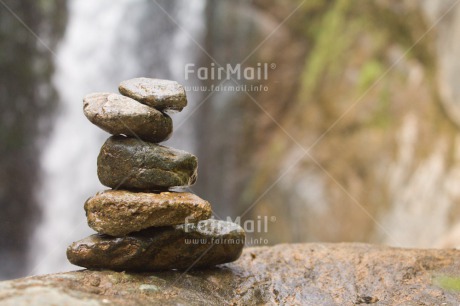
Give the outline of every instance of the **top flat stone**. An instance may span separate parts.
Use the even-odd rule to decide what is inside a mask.
[[[119,86],[119,90],[121,94],[134,99],[142,103],[162,111],[180,112],[187,104],[187,100],[184,87],[175,81],[147,78],[136,78],[121,82]]]
[[[144,140],[156,143],[167,140],[171,136],[173,129],[172,119],[167,115],[151,107],[142,104],[135,100],[128,97],[117,94],[107,93],[93,93],[86,96],[83,101],[83,110],[85,115],[91,122],[112,135],[118,135],[122,134],[134,137],[138,137]]]

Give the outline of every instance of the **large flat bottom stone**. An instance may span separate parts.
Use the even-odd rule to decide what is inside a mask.
[[[97,234],[73,243],[67,250],[67,256],[70,262],[81,267],[96,269],[109,269],[119,271],[136,271],[141,272],[174,269],[185,269],[209,267],[234,261],[240,256],[245,242],[245,234],[243,229],[238,225],[230,222],[214,220],[205,220],[194,224],[179,225],[171,227],[151,228],[120,238]]]

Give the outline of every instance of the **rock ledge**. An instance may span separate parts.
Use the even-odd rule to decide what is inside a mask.
[[[443,289],[438,278],[460,276],[460,250],[422,250],[402,249],[364,244],[283,244],[270,247],[246,248],[238,261],[209,270],[193,270],[185,274],[179,271],[143,274],[131,274],[120,272],[86,270],[25,278],[0,283],[0,305],[114,305],[257,305],[261,304],[308,305],[351,305],[362,304],[385,305],[448,305],[459,305],[460,292]]]

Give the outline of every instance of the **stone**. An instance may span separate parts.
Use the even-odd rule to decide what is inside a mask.
[[[97,234],[88,237],[73,243],[67,250],[67,257],[72,264],[91,269],[108,269],[118,271],[135,271],[140,272],[153,271],[210,267],[217,265],[234,261],[240,257],[245,241],[245,233],[239,225],[229,222],[210,219],[193,224],[186,224],[169,227],[152,228],[120,238]]]
[[[151,227],[169,226],[187,223],[184,221],[193,222],[209,219],[212,214],[210,203],[193,194],[184,192],[171,192],[151,193],[133,192],[121,190],[110,190],[99,193],[85,202],[85,209],[88,221],[88,225],[97,232],[101,234],[106,234],[119,237]]]
[[[130,98],[121,95],[109,93],[94,93],[86,96],[83,101],[84,105],[84,114],[91,122],[105,131],[114,135],[118,135],[122,134],[153,142],[161,142],[170,138],[173,130],[173,126],[172,119],[167,115],[153,108],[142,104]]]
[[[197,176],[197,158],[192,154],[179,150],[152,143],[142,141],[132,138],[120,136],[112,136],[104,143],[99,154],[97,164],[98,164],[97,171],[100,182],[104,185],[116,189],[121,188],[131,190],[162,190],[176,186],[189,186],[195,183]]]
[[[31,277],[15,280],[0,282],[0,304],[17,306],[40,305],[41,300],[48,305],[79,305],[256,305],[431,305],[459,305],[460,291],[449,286],[449,281],[454,282],[460,273],[460,250],[450,249],[405,249],[356,243],[325,244],[321,243],[283,244],[267,247],[247,247],[237,261],[210,269],[192,270],[184,274],[183,271],[169,271],[150,273],[131,273],[108,271],[94,271],[86,270]]]
[[[162,111],[181,111],[187,104],[186,92],[183,86],[174,81],[148,78],[134,78],[136,79],[127,80],[120,83],[119,88],[120,93],[133,99]]]

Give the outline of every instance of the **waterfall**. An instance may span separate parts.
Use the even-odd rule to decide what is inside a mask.
[[[65,254],[67,245],[92,233],[87,225],[83,205],[87,198],[106,188],[99,183],[96,172],[96,161],[99,150],[108,135],[88,122],[82,113],[82,98],[90,92],[105,91],[117,92],[118,83],[125,79],[142,76],[164,78],[171,78],[184,83],[183,68],[186,62],[193,61],[198,55],[198,50],[193,40],[200,41],[204,27],[204,16],[205,0],[180,1],[112,0],[86,1],[69,0],[69,18],[65,35],[57,50],[54,84],[60,96],[60,109],[55,120],[54,128],[43,152],[41,159],[43,175],[43,188],[38,196],[43,214],[41,223],[35,232],[30,250],[29,274],[41,274],[76,269],[67,262]],[[182,113],[172,116],[175,122],[185,122],[169,142],[184,150],[195,151],[192,124],[185,111],[192,109],[198,94],[189,93],[189,107]],[[189,34],[184,33],[170,18],[177,21]],[[167,15],[161,8],[167,10]]]

